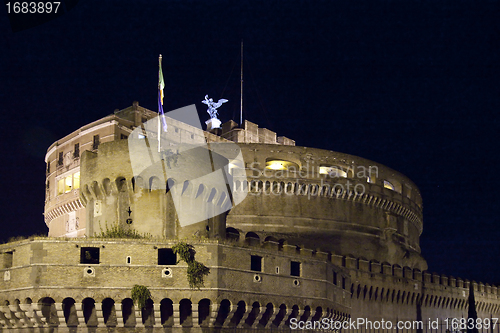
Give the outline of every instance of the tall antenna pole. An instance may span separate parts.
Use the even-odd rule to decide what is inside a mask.
[[[240,68],[241,74],[240,72],[241,77],[240,78],[240,126],[241,128],[243,117],[243,39],[241,42],[241,61]]]

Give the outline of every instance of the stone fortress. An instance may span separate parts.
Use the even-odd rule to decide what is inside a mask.
[[[237,143],[245,164],[233,169],[230,160],[214,153],[213,164],[225,165],[233,195],[227,196],[221,188],[184,179],[137,176],[132,170],[128,143],[136,130],[158,115],[134,102],[132,106],[87,125],[51,145],[47,153],[45,221],[49,229],[49,238],[40,237],[0,245],[0,332],[138,332],[289,331],[293,321],[318,321],[326,318],[341,322],[358,318],[376,321],[422,321],[452,318],[467,318],[469,287],[474,290],[478,318],[500,318],[500,291],[498,287],[428,272],[426,263],[420,254],[419,239],[423,229],[421,196],[416,185],[402,174],[378,163],[347,154],[313,148],[295,146],[295,142],[245,120],[241,126],[230,120],[220,128],[201,132],[189,125],[167,117],[170,138],[207,142],[209,149],[216,144]],[[181,240],[186,240],[196,249],[196,259],[211,269],[201,289],[191,289],[187,281],[187,265],[176,257],[171,248]],[[194,224],[183,226],[179,223],[179,210],[188,211],[232,209]],[[112,239],[95,237],[111,225],[149,235],[146,239]],[[136,284],[147,286],[152,296],[143,309],[138,308],[131,299],[131,288]],[[179,154],[165,157],[161,162],[164,168],[179,159],[194,158],[192,171],[196,172],[196,157]],[[230,203],[241,192],[246,192],[245,200],[233,207]],[[176,206],[171,188],[180,184],[181,191]]]

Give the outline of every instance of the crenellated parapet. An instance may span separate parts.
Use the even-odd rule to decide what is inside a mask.
[[[222,237],[225,231],[225,213],[232,205],[233,197],[227,196],[227,184],[207,181],[207,177],[189,177],[200,173],[201,155],[195,149],[179,153],[174,161],[166,157],[147,168],[139,175],[134,174],[130,162],[127,141],[116,141],[100,145],[99,153],[85,152],[82,156],[82,179],[80,198],[86,207],[88,226],[86,235],[97,235],[109,225],[118,224],[125,228],[134,229],[140,233],[150,234],[157,237],[180,238],[193,236]],[[219,168],[227,164],[227,160],[215,153],[211,153],[211,161]],[[176,173],[169,168],[178,163],[184,162],[183,173]],[[191,218],[195,222],[182,226],[182,220]],[[195,215],[202,217],[197,220]],[[203,153],[207,153],[206,148]]]
[[[239,244],[231,241],[195,240],[191,243],[196,248],[196,259],[211,268],[203,288],[190,289],[186,279],[187,265],[165,255],[177,241],[170,240],[84,239],[62,239],[37,238],[0,245],[0,253],[11,255],[10,261],[4,259],[0,272],[5,277],[0,282],[0,328],[8,329],[53,328],[63,329],[70,328],[77,333],[92,328],[115,328],[126,327],[158,329],[170,328],[175,330],[189,327],[193,329],[225,327],[247,329],[263,328],[289,330],[290,319],[316,320],[327,318],[336,321],[346,320],[350,314],[349,274],[346,269],[333,265],[328,255],[324,253],[282,247],[270,240],[261,244]],[[142,312],[132,301],[130,291],[134,284],[146,285],[153,295]],[[256,266],[255,259],[261,260],[261,266]],[[294,271],[294,264],[299,264],[298,271]]]
[[[419,237],[423,230],[421,197],[415,184],[405,176],[380,164],[356,156],[313,148],[256,144],[240,144],[245,161],[246,175],[234,177],[234,191],[248,191],[247,199],[229,212],[226,225],[245,232],[259,230],[263,234],[308,247],[318,247],[324,251],[359,257],[371,257],[381,261],[388,261],[423,270],[427,269],[426,261],[420,255]]]

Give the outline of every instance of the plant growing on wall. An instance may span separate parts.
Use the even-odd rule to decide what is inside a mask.
[[[190,288],[194,289],[195,288],[199,289],[204,286],[204,277],[210,273],[210,269],[203,264],[195,260],[195,254],[196,252],[193,246],[184,242],[180,242],[175,245],[172,248],[173,251],[180,256],[181,260],[185,261],[188,265],[187,273],[187,277]]]
[[[131,291],[131,297],[134,303],[136,303],[139,308],[140,309],[145,308],[146,302],[147,300],[151,298],[151,294],[149,290],[146,286],[140,285],[134,285]]]
[[[117,223],[108,228],[107,222],[104,231],[101,227],[101,233],[95,235],[94,237],[99,238],[130,238],[134,239],[151,238],[151,234],[142,234],[133,229],[124,228],[124,227]]]

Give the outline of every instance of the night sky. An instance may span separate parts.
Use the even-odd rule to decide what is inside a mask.
[[[500,99],[500,3],[496,1],[225,1],[97,1],[81,0],[74,8],[54,20],[29,29],[13,32],[5,7],[0,16],[0,144],[2,160],[0,164],[0,241],[13,236],[47,232],[43,219],[45,169],[44,156],[50,144],[86,124],[131,105],[133,101],[152,110],[157,110],[158,55],[162,53],[165,82],[165,111],[196,103],[202,121],[209,118],[202,102],[206,93],[215,99],[224,98],[230,100],[219,109],[221,121],[239,120],[240,42],[244,39],[244,118],[296,140],[297,145],[322,148],[356,155],[384,164],[408,176],[420,189],[424,203],[424,228],[420,246],[431,271],[500,285],[500,239],[498,193],[500,181],[498,142]]]

